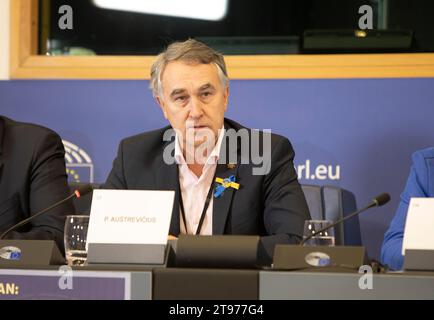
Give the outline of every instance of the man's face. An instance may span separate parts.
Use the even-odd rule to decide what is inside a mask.
[[[189,145],[199,146],[205,139],[209,139],[211,131],[214,136],[214,144],[218,136],[218,130],[223,127],[224,116],[227,106],[229,90],[223,87],[218,74],[217,66],[213,64],[189,64],[185,62],[177,61],[168,63],[163,73],[161,81],[162,87],[163,97],[157,97],[157,101],[161,107],[165,117],[170,123],[172,127],[182,133],[183,141]]]

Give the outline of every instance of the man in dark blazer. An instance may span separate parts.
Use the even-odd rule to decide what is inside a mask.
[[[64,158],[64,148],[60,137],[54,132],[46,128],[31,124],[19,122],[0,116],[0,234],[15,224],[67,197],[69,193]],[[46,214],[36,218],[20,229],[13,231],[6,236],[7,239],[51,239],[56,241],[59,248],[63,250],[63,234],[65,215],[74,213],[73,202],[66,202]]]
[[[276,243],[298,243],[302,237],[304,221],[309,218],[308,208],[293,165],[294,152],[288,139],[278,135],[257,133],[223,117],[228,103],[229,88],[225,62],[221,55],[195,39],[170,45],[165,52],[159,55],[151,70],[151,89],[166,118],[171,123],[168,127],[124,139],[121,143],[111,171],[103,188],[114,189],[176,190],[169,235],[177,236],[181,233],[208,235],[234,234],[239,235],[260,235],[262,244],[266,251],[269,264]],[[264,155],[262,167],[250,156],[254,149]],[[235,139],[230,143],[231,134],[239,134],[245,138]]]

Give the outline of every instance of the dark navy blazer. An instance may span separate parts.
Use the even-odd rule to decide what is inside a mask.
[[[240,185],[239,191],[229,187],[220,198],[213,199],[213,234],[261,235],[261,243],[265,249],[270,260],[273,253],[274,245],[278,243],[298,243],[303,235],[304,221],[310,217],[304,194],[298,181],[293,162],[294,152],[289,140],[276,134],[271,134],[271,167],[269,172],[264,175],[252,175],[253,164],[238,163],[234,166],[219,163],[216,170],[216,177],[227,178],[233,174]],[[120,144],[117,157],[114,161],[113,168],[103,188],[114,189],[176,190],[176,194],[169,234],[177,236],[180,232],[179,221],[179,177],[177,164],[166,164],[163,160],[164,150],[168,143],[163,140],[163,135],[170,127],[141,134],[124,139]],[[225,118],[225,128],[234,130],[245,129],[251,134],[250,130],[231,120]],[[240,145],[235,151],[240,153]]]

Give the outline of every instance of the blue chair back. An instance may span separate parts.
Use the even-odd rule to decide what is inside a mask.
[[[302,185],[303,190],[306,198],[312,219],[337,221],[338,220],[357,210],[356,202],[354,194],[347,190],[338,187],[332,186]],[[336,245],[346,245],[361,246],[361,236],[358,216],[356,216],[335,227],[335,241]]]

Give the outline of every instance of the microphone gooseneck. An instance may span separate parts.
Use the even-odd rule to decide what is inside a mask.
[[[50,206],[35,214],[26,219],[25,219],[14,225],[8,229],[0,235],[0,240],[4,239],[8,233],[9,234],[12,231],[26,224],[32,220],[51,210],[69,200],[75,197],[80,198],[80,197],[85,195],[93,190],[93,187],[89,184],[87,184],[83,186],[74,191],[72,194],[65,198],[57,202]]]

